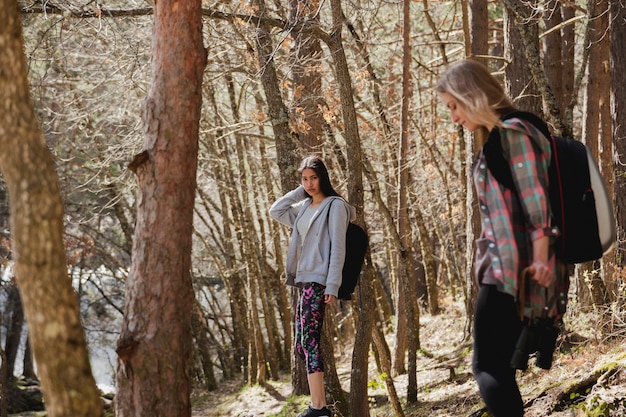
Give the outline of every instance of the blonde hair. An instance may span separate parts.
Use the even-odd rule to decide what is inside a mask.
[[[514,106],[506,95],[501,84],[484,65],[475,60],[467,59],[452,64],[443,74],[435,90],[439,93],[447,93],[453,96],[473,122],[483,126],[501,126],[500,116],[516,110]]]

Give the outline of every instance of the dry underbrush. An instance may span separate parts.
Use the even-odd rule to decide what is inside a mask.
[[[607,315],[576,311],[565,316],[567,331],[559,338],[559,349],[549,372],[531,366],[529,370],[517,375],[526,406],[526,417],[569,417],[574,416],[609,417],[626,415],[626,357],[623,346],[624,336],[618,332],[603,334],[597,329],[606,328]],[[471,345],[464,337],[465,319],[462,303],[444,305],[444,312],[436,316],[423,314],[421,318],[420,338],[422,350],[418,356],[418,404],[403,406],[407,417],[437,417],[478,416],[483,406],[475,383],[471,375]],[[198,392],[194,395],[194,417],[286,417],[295,416],[307,403],[307,397],[290,398],[290,380],[287,374],[279,381],[271,381],[265,386],[244,387],[238,382],[222,382],[220,390],[212,393]],[[378,373],[371,354],[369,392],[372,417],[394,416],[392,409],[388,402],[383,379]],[[344,349],[345,353],[337,359],[338,372],[344,389],[348,390],[350,373],[350,349]],[[406,374],[394,378],[395,388],[403,399],[406,395]]]

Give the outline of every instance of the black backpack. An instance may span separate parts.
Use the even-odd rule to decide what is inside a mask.
[[[354,292],[355,288],[358,283],[359,278],[366,254],[368,243],[368,237],[364,229],[355,223],[349,222],[346,233],[346,247],[344,264],[342,272],[342,282],[338,292],[338,298],[342,300],[351,300],[351,296]],[[330,209],[331,201],[328,211],[328,216],[330,213]]]
[[[559,229],[561,233],[555,242],[555,252],[557,257],[566,263],[580,263],[599,259],[612,246],[616,238],[615,221],[611,202],[599,170],[588,149],[582,142],[569,138],[550,135],[547,125],[537,116],[531,113],[519,111],[504,115],[502,119],[518,118],[529,121],[543,133],[551,142],[552,155],[549,170],[549,197],[554,223]],[[501,140],[498,129],[494,129],[483,147],[483,151],[490,171],[499,182],[516,193],[510,169],[503,156]]]

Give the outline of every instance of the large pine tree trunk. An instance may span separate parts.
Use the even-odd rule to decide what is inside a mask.
[[[20,16],[17,3],[10,0],[0,0],[0,97],[0,163],[10,197],[10,212],[12,243],[16,275],[22,298],[25,316],[31,331],[31,340],[43,390],[48,416],[101,416],[102,403],[91,371],[85,338],[81,324],[78,301],[67,271],[67,263],[63,238],[63,207],[53,158],[46,144],[31,102]]]
[[[154,4],[154,21],[152,51],[152,85],[143,107],[144,149],[131,163],[130,168],[136,173],[138,182],[137,212],[131,268],[128,279],[122,328],[117,348],[118,357],[116,410],[119,417],[157,416],[172,417],[191,415],[190,393],[191,385],[190,371],[192,347],[191,318],[194,296],[190,278],[192,224],[196,179],[202,77],[207,55],[202,43],[201,1],[180,2],[165,0]]]

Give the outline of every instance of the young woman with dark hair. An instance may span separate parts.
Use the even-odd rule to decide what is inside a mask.
[[[348,223],[356,217],[356,210],[340,197],[331,184],[328,172],[322,160],[317,155],[304,158],[298,169],[301,185],[278,199],[270,208],[270,216],[293,229],[287,254],[286,267],[287,285],[297,286],[300,290],[295,316],[294,335],[294,346],[298,354],[306,362],[311,399],[311,406],[297,417],[330,417],[331,413],[327,406],[323,379],[324,367],[321,351],[321,335],[325,305],[335,302],[342,279],[342,272],[345,255],[345,240]]]

